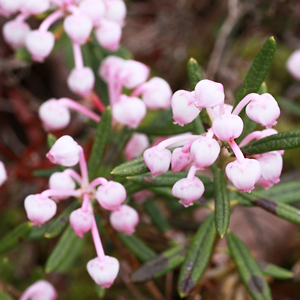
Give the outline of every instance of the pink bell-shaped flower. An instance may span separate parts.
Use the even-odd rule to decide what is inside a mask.
[[[281,154],[277,151],[273,151],[271,152],[263,153],[256,158],[260,164],[261,168],[261,177],[257,184],[259,184],[264,188],[269,188],[280,181],[280,177],[283,165],[283,162]]]
[[[197,177],[195,177],[192,179],[185,178],[181,179],[175,183],[172,189],[172,192],[173,196],[179,198],[180,200],[179,202],[186,207],[193,205],[194,201],[199,199],[203,194],[205,189],[203,184],[201,180]]]
[[[216,160],[217,159],[220,152],[220,148],[219,144],[216,140],[212,138],[208,138],[204,136],[200,136],[200,138],[194,141],[192,145],[190,150],[192,159],[194,161],[195,165],[198,169],[202,170],[207,167],[212,165]]]
[[[1,160],[0,162],[0,187],[7,179],[7,174],[4,163]]]
[[[215,119],[213,122],[212,126],[214,133],[220,140],[224,141],[228,141],[239,137],[241,134],[243,130],[243,123],[242,119],[238,116],[233,114],[223,114]]]
[[[114,181],[108,181],[108,182],[98,187],[96,194],[96,198],[99,203],[103,208],[107,210],[114,211],[118,210],[123,202],[125,201],[126,197],[126,191],[122,184],[119,183]]]
[[[122,27],[124,24],[124,20],[126,16],[126,7],[124,2],[122,1],[124,0],[106,0],[106,4],[107,10],[105,16],[106,19],[111,21],[119,23]]]
[[[125,233],[126,235],[130,235],[134,233],[135,232],[135,228],[139,221],[139,217],[138,214],[135,209],[127,205],[122,205],[119,210],[112,212],[110,216],[110,222],[113,228],[118,231],[121,232]]]
[[[158,77],[153,77],[147,82],[143,84],[139,87],[137,88],[140,90],[142,95],[142,99],[146,105],[148,109],[165,109],[169,108],[171,103],[172,91],[169,84],[163,79]]]
[[[28,219],[33,222],[34,225],[40,225],[46,222],[52,218],[56,213],[57,207],[55,202],[49,198],[43,197],[39,194],[35,194],[37,195],[30,195],[26,197],[24,204]]]
[[[277,124],[277,122],[276,121],[280,114],[280,109],[275,99],[268,93],[263,93],[265,94],[260,95],[259,100],[251,100],[249,104],[247,105],[246,109],[246,113],[250,119],[260,124],[269,128],[270,127]]]
[[[129,161],[142,155],[145,150],[149,147],[149,141],[147,135],[140,133],[134,133],[126,145],[125,150],[125,155],[127,160]]]
[[[51,162],[55,164],[59,164],[67,167],[74,166],[79,162],[79,158],[80,146],[75,142],[73,138],[67,135],[65,135],[58,139],[47,154],[46,156]]]
[[[294,51],[289,58],[286,63],[286,67],[287,69],[295,79],[300,80],[300,51],[299,49],[295,51]]]
[[[116,51],[119,49],[120,39],[121,41],[122,31],[121,26],[117,23],[107,20],[103,19],[100,24],[98,28],[95,31],[95,33],[97,40],[101,46],[111,51]]]
[[[57,294],[55,289],[52,284],[45,280],[39,280],[27,288],[21,296],[19,300],[53,300],[57,299]]]
[[[67,80],[68,87],[69,87],[71,91],[83,97],[85,97],[89,95],[92,90],[94,86],[95,78],[94,74],[91,68],[87,67],[82,67],[84,68],[74,68],[71,72]]]
[[[21,0],[0,0],[0,9],[1,15],[6,16],[10,16],[10,15],[15,13],[21,10],[21,6],[23,1]]]
[[[67,34],[73,42],[81,45],[86,43],[91,33],[93,27],[93,23],[91,19],[87,16],[84,14],[74,14],[67,16],[64,21],[64,28]]]
[[[39,109],[39,117],[41,120],[43,124],[44,129],[47,131],[58,130],[67,127],[70,121],[71,116],[68,108],[62,105],[61,105],[59,101],[55,99],[50,99],[42,104]]]
[[[19,49],[25,45],[25,39],[28,32],[30,32],[30,28],[28,24],[20,20],[16,19],[6,22],[3,27],[3,36],[5,41],[15,50]]]
[[[23,13],[29,14],[33,15],[42,13],[47,11],[50,7],[50,0],[24,0],[26,1],[22,1],[22,4],[21,9]]]
[[[181,147],[174,149],[173,153],[172,151],[171,162],[171,169],[173,173],[176,173],[183,170],[184,169],[188,166],[189,166],[192,161],[192,159],[189,151],[185,152],[182,151],[183,148]]]
[[[91,260],[87,263],[87,270],[89,274],[96,283],[97,284],[102,288],[108,288],[112,285],[114,281],[117,276],[119,269],[119,263],[117,259],[113,257],[107,256],[105,256],[103,260],[101,260],[97,257]]]
[[[115,77],[122,69],[125,62],[125,60],[119,57],[111,55],[112,56],[107,56],[102,62],[99,69],[98,73],[101,78],[107,83],[111,81],[110,77]]]
[[[33,59],[34,60],[39,62],[43,62],[45,58],[49,55],[52,50],[54,46],[55,40],[53,33],[46,31],[33,30],[26,35],[25,44]]]
[[[129,97],[125,95],[121,95],[119,101],[113,105],[112,112],[112,114],[116,121],[131,128],[137,128],[141,121],[142,121],[146,114],[146,107],[143,101],[136,97]]]
[[[232,110],[233,110],[233,106],[228,104],[224,104],[223,107],[223,111],[221,114],[221,105],[213,107],[213,111],[216,116],[217,117],[224,114],[231,114]]]
[[[93,213],[90,211],[83,211],[81,207],[71,213],[69,218],[70,224],[73,229],[75,233],[78,237],[83,238],[84,234],[91,230],[94,218]]]
[[[195,94],[196,93],[183,90],[178,90],[178,91],[174,93],[171,99],[171,103],[173,115],[174,123],[179,125],[182,126],[191,122],[198,116],[200,111],[199,110],[194,104],[195,100]]]
[[[150,170],[151,173],[153,177],[160,175],[165,172],[168,171],[170,165],[171,159],[171,152],[167,149],[166,148],[160,149],[159,146],[155,146],[148,149],[144,152],[143,156],[145,163]]]
[[[197,83],[196,87],[195,88],[195,99],[196,97],[195,105],[200,108],[211,108],[225,103],[224,102],[225,97],[223,85],[220,83],[215,82],[210,80],[204,79]]]
[[[226,172],[227,176],[234,186],[242,192],[251,192],[251,191],[254,187],[256,183],[259,179],[261,175],[261,168],[260,164],[257,160],[253,159],[250,159],[246,158],[243,163],[239,163],[237,160],[228,164],[226,167]]]
[[[79,9],[87,16],[92,20],[93,24],[93,26],[99,26],[102,18],[103,18],[106,11],[106,7],[104,1],[102,0],[84,0],[79,3]]]
[[[49,188],[55,190],[74,190],[76,189],[76,185],[73,179],[67,174],[63,172],[55,172],[50,176],[49,181]],[[68,196],[54,196],[53,199],[58,200],[66,199],[70,197]]]

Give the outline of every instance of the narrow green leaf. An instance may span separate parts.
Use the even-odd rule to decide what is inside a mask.
[[[260,268],[255,260],[251,255],[245,244],[236,236],[231,232],[227,232],[227,243],[229,248],[230,254],[235,263],[238,272],[244,284],[254,300],[272,300],[270,289],[266,280]]]
[[[132,273],[131,280],[136,283],[145,281],[150,279],[157,278],[164,275],[170,271],[173,270],[180,265],[183,261],[185,257],[186,252],[187,248],[182,245],[178,245],[165,251],[147,262],[135,271]]]
[[[215,223],[216,229],[218,234],[222,237],[226,234],[228,229],[230,216],[230,204],[228,192],[226,184],[226,181],[222,169],[218,168],[214,174],[214,188],[215,210]]]
[[[34,170],[33,173],[34,176],[39,177],[49,178],[54,172],[56,172],[60,171],[56,168],[52,168],[50,169],[46,169]]]
[[[147,213],[150,217],[153,222],[160,231],[165,232],[169,231],[171,229],[169,224],[166,218],[162,213],[160,209],[158,208],[156,204],[152,199],[148,199],[144,204],[144,207]]]
[[[142,174],[148,172],[149,172],[149,170],[144,161],[143,157],[140,157],[128,162],[126,162],[114,168],[111,173],[112,174],[116,176],[130,176]]]
[[[268,92],[268,90],[266,82],[263,82],[260,87],[257,93],[259,94],[263,94]]]
[[[283,108],[284,109],[297,116],[300,116],[300,105],[297,103],[292,102],[289,100],[282,97],[278,99],[278,103],[281,109]]]
[[[51,149],[52,145],[53,146],[57,139],[53,134],[49,133],[47,136],[47,144],[49,149]]]
[[[190,58],[187,64],[187,70],[191,88],[191,90],[194,90],[197,83],[202,80],[204,79],[201,68],[196,59],[192,58]]]
[[[32,229],[32,222],[31,224],[30,220],[19,225],[2,238],[0,240],[0,254],[4,253],[9,250],[13,248],[25,240],[29,239],[30,233]]]
[[[167,198],[172,200],[179,201],[178,198],[174,197],[172,193],[172,188],[170,187],[150,187],[149,189],[156,194]],[[180,206],[182,207],[181,203]]]
[[[0,291],[0,299],[3,300],[13,300],[15,299],[11,297],[10,294],[4,291]]]
[[[112,117],[111,115],[111,111],[110,107],[106,107],[106,108],[101,117],[101,121],[98,124],[94,142],[91,152],[90,158],[88,164],[89,176],[90,180],[93,180],[97,175],[97,171],[100,166],[101,162],[106,146],[108,142],[110,133]]]
[[[264,262],[265,261],[257,261],[259,266],[264,274],[276,279],[280,279],[283,280],[287,279],[291,279],[294,277],[294,273],[293,272],[277,266],[273,264]]]
[[[65,230],[63,234],[54,249],[51,253],[46,262],[45,271],[48,273],[55,271],[65,271],[69,268],[74,264],[76,259],[80,253],[81,248],[84,242],[84,240],[76,236],[70,224]]]
[[[213,245],[215,240],[216,234],[214,223],[214,214],[212,213],[201,225],[192,240],[179,274],[178,289],[180,296],[183,297],[187,296],[193,288],[197,285],[203,274],[209,262],[210,257],[212,253]]]
[[[49,239],[54,238],[60,234],[65,227],[66,225],[69,221],[69,217],[72,211],[73,211],[79,207],[79,203],[77,202],[72,202],[60,215],[51,221],[49,223],[46,229],[44,236]]]
[[[300,130],[289,131],[283,132],[266,137],[255,141],[248,144],[241,148],[241,149],[245,155],[251,155],[263,153],[271,151],[280,150],[286,150],[300,147]]]
[[[120,239],[124,244],[140,261],[145,262],[155,257],[156,257],[156,253],[150,248],[140,239],[137,236],[133,235],[126,235],[122,233],[118,233],[118,236]]]

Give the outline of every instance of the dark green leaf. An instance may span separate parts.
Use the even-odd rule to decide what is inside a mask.
[[[215,223],[216,229],[218,234],[222,237],[227,233],[228,225],[229,227],[230,211],[230,205],[227,187],[226,185],[226,181],[222,169],[218,168],[214,174],[214,188],[215,210]]]
[[[128,162],[126,162],[114,168],[111,173],[112,174],[116,176],[130,176],[142,174],[148,172],[149,172],[149,170],[144,161],[143,157],[140,157]]]
[[[197,285],[203,274],[209,262],[210,257],[212,253],[213,245],[215,240],[216,234],[214,223],[214,214],[212,213],[201,225],[192,240],[179,274],[178,289],[180,296],[183,297],[189,294],[193,288]]]
[[[194,128],[193,132],[196,134],[201,135],[201,134],[206,132],[206,131],[203,125],[202,121],[200,117],[200,114],[192,123],[194,127]]]
[[[165,251],[149,261],[132,273],[131,280],[134,282],[142,282],[153,278],[157,278],[164,275],[170,271],[173,270],[182,263],[185,257],[186,252],[186,248],[182,245],[178,245]]]
[[[264,274],[274,278],[283,280],[286,279],[290,279],[294,277],[294,273],[290,271],[283,268],[277,266],[273,264],[267,263],[263,261],[257,261],[259,266]]]
[[[243,242],[231,232],[227,232],[227,242],[230,252],[231,257],[234,261],[239,274],[244,284],[254,300],[272,300],[270,289],[266,280],[260,268],[255,260],[251,255],[249,251]]]
[[[54,135],[49,133],[47,136],[47,144],[49,149],[51,149],[54,144],[57,140],[57,139]]]
[[[201,68],[197,61],[193,58],[190,58],[187,65],[187,70],[191,88],[191,90],[194,90],[197,83],[202,80],[204,79]]]
[[[32,223],[28,221],[19,225],[2,238],[0,240],[0,254],[5,252],[13,248],[25,240],[29,239],[30,233],[32,229]]]
[[[297,116],[300,116],[300,105],[297,103],[292,102],[287,99],[283,98],[279,98],[278,101],[278,103],[281,109],[283,108],[284,109]]]
[[[257,93],[259,94],[263,94],[268,92],[268,90],[266,82],[263,82],[261,85],[261,86]]]
[[[55,172],[57,172],[60,171],[56,168],[53,168],[49,169],[45,169],[35,170],[33,171],[33,175],[37,177],[43,177],[48,178]]]

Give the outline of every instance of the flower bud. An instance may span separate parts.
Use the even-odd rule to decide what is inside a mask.
[[[128,142],[125,148],[125,155],[127,160],[129,161],[142,155],[145,150],[149,147],[149,141],[147,135],[139,133],[134,133]]]
[[[120,25],[114,22],[107,20],[102,20],[99,26],[95,31],[95,33],[97,40],[101,46],[111,51],[117,51],[119,48],[119,46],[122,34],[122,30]]]
[[[75,190],[76,186],[75,182],[73,180],[70,176],[63,172],[55,172],[50,176],[49,181],[49,187],[50,189],[61,190]],[[69,198],[69,196],[56,196],[52,199],[59,200]]]
[[[7,179],[7,174],[4,163],[1,160],[0,162],[0,187]]]
[[[73,229],[75,233],[78,237],[83,238],[84,234],[91,230],[93,222],[94,217],[92,212],[88,211],[83,211],[81,207],[71,213],[69,218],[70,224]]]
[[[39,14],[47,11],[50,7],[50,0],[24,0],[26,1],[22,1],[22,4],[21,9],[23,13],[35,15],[35,14]]]
[[[96,194],[96,198],[101,206],[105,209],[108,210],[113,211],[118,210],[123,202],[125,201],[126,197],[126,191],[122,184],[119,183],[114,181],[108,181],[108,182],[98,187]]]
[[[15,50],[19,49],[25,45],[25,39],[28,32],[30,32],[30,28],[28,24],[22,21],[16,19],[6,22],[3,27],[3,36],[5,41]]]
[[[33,222],[34,225],[40,225],[46,222],[52,218],[56,213],[57,207],[55,202],[49,198],[43,197],[39,194],[35,194],[37,195],[30,195],[26,197],[24,204],[28,219]]]
[[[0,3],[1,15],[8,16],[17,12],[21,10],[21,6],[23,1],[21,0],[0,0]]]
[[[261,168],[260,164],[257,160],[253,159],[248,159],[246,158],[243,163],[239,163],[237,160],[228,164],[226,167],[226,172],[227,176],[234,186],[242,192],[251,192],[252,189],[254,189],[254,186],[259,179],[261,175]]]
[[[87,67],[83,67],[85,68],[74,68],[71,72],[67,80],[67,83],[70,90],[76,94],[81,95],[79,96],[85,97],[90,94],[94,86],[95,78],[94,74],[91,68]]]
[[[199,109],[195,106],[194,102],[195,102],[194,92],[190,92],[183,90],[179,90],[172,95],[171,101],[174,123],[179,125],[182,126],[191,122],[199,115]]]
[[[155,177],[162,174],[163,173],[168,171],[170,165],[171,159],[171,152],[167,149],[166,148],[160,149],[159,146],[155,146],[146,150],[143,155],[143,156],[145,163],[150,170],[151,173],[153,177]]]
[[[268,93],[265,93],[261,95],[259,100],[251,100],[249,104],[247,105],[246,109],[246,113],[250,119],[260,124],[269,128],[278,123],[276,121],[280,114],[280,109],[275,99]]]
[[[184,169],[188,166],[189,166],[192,161],[191,156],[189,151],[185,152],[182,151],[183,148],[181,147],[174,149],[173,153],[172,151],[171,162],[171,169],[173,173],[176,173],[183,170]]]
[[[204,191],[204,186],[202,182],[198,177],[195,177],[191,180],[187,178],[180,179],[180,180],[176,182],[172,189],[172,192],[173,196],[179,198],[180,200],[179,202],[186,207],[193,205],[193,202],[198,199],[203,195]]]
[[[105,4],[103,0],[83,0],[85,1],[81,1],[79,5],[79,9],[86,15],[90,18],[93,23],[93,26],[99,26],[104,15],[106,11],[106,9]]]
[[[67,16],[64,21],[64,28],[67,34],[73,42],[81,45],[86,43],[91,33],[93,26],[92,20],[87,16],[83,14],[73,14],[68,16]]]
[[[124,24],[124,20],[126,16],[126,8],[125,3],[121,0],[107,0],[106,3],[107,10],[105,16],[106,19],[111,21],[119,23],[122,27]]]
[[[197,83],[196,87],[195,88],[195,96],[196,100],[195,105],[200,108],[211,108],[225,103],[224,102],[225,97],[223,85],[219,83],[210,80],[204,79]]]
[[[53,33],[46,31],[47,32],[37,30],[33,30],[26,35],[25,43],[27,48],[31,55],[33,60],[40,62],[43,62],[45,58],[49,55],[52,50],[54,46],[55,40]]]
[[[90,275],[95,282],[102,288],[109,288],[112,284],[117,276],[119,269],[119,263],[117,259],[113,257],[108,256],[104,256],[106,257],[102,260],[101,260],[97,257],[91,260],[87,263],[87,270]]]
[[[225,114],[216,118],[213,122],[212,126],[214,133],[220,140],[224,141],[228,141],[239,137],[241,134],[243,130],[243,125],[244,125],[242,120],[239,116],[232,114]]]
[[[300,50],[297,50],[293,52],[289,58],[286,63],[286,67],[287,69],[295,79],[300,80]]]
[[[139,221],[139,217],[138,214],[135,209],[127,205],[122,205],[119,210],[113,212],[110,216],[110,222],[113,228],[118,231],[121,232],[125,233],[126,235],[130,235],[134,233],[135,232],[135,228]]]
[[[64,128],[67,127],[70,121],[71,116],[70,115],[69,109],[66,107],[61,105],[59,101],[55,99],[50,99],[42,104],[39,109],[39,117],[41,120],[43,124],[43,126],[46,131],[59,130]]]
[[[40,280],[38,281],[37,281],[26,289],[22,295],[21,294],[20,300],[54,300],[57,298],[57,294],[52,284],[45,280]]]
[[[98,71],[99,76],[107,83],[111,81],[111,77],[116,77],[123,67],[125,60],[119,57],[110,55],[112,56],[107,56],[102,62]]]
[[[113,105],[112,112],[113,117],[120,123],[124,125],[126,125],[131,128],[137,128],[140,123],[145,116],[146,114],[146,107],[145,105],[139,98],[135,97],[129,97],[125,95],[121,95],[119,101]]]
[[[220,148],[219,144],[216,140],[212,138],[208,138],[204,136],[200,136],[200,138],[194,141],[192,145],[190,150],[192,159],[194,162],[196,167],[201,170],[213,164],[216,160],[217,159],[220,152]]]
[[[79,156],[80,148],[73,138],[67,135],[65,135],[58,139],[47,154],[46,156],[51,162],[55,164],[59,164],[67,167],[74,166],[79,162]]]

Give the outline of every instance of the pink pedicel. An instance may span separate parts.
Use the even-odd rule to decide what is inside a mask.
[[[228,104],[223,104],[225,105],[221,105],[213,107],[213,111],[216,117],[226,114],[231,114],[232,110],[233,110],[233,106]]]
[[[259,100],[255,99],[250,101],[246,108],[246,114],[247,114],[249,118],[258,123],[269,128],[277,124],[277,122],[276,121],[280,114],[280,109],[275,99],[269,93],[265,93],[265,94],[260,95]]]
[[[126,160],[128,160],[129,161],[142,155],[145,150],[149,147],[149,141],[147,135],[140,133],[134,133],[126,145],[125,150],[125,154]]]
[[[183,90],[178,90],[180,91],[175,92],[172,97],[171,100],[171,104],[173,115],[174,123],[179,125],[182,126],[191,122],[199,115],[200,110],[196,107],[194,103],[195,101],[195,94],[196,93]]]
[[[35,194],[37,195],[30,195],[25,198],[25,200],[24,204],[28,219],[33,222],[34,225],[39,225],[43,224],[51,219],[56,213],[57,207],[55,202],[49,198],[45,197],[43,197],[39,194]]]
[[[44,129],[47,131],[59,130],[64,128],[68,126],[70,122],[71,116],[68,108],[62,105],[61,105],[59,101],[55,99],[50,99],[42,104],[39,109],[38,114],[39,112],[39,117],[41,120],[43,124]]]
[[[151,173],[153,177],[160,175],[165,172],[168,171],[171,161],[171,153],[168,149],[159,147],[160,146],[156,146],[146,150],[143,155],[143,156],[145,163],[150,170]]]
[[[261,175],[261,168],[260,164],[257,160],[245,158],[242,163],[237,160],[228,164],[226,167],[226,172],[227,176],[234,186],[242,192],[251,192]]]
[[[66,17],[64,21],[64,28],[67,34],[73,42],[81,45],[86,43],[91,33],[93,26],[92,20],[84,14],[78,13],[77,14],[73,14]]]
[[[186,207],[193,205],[193,202],[199,199],[203,195],[204,191],[204,186],[202,182],[199,178],[195,177],[191,179],[187,178],[180,179],[180,180],[176,182],[172,189],[172,192],[173,196],[179,198],[182,205]]]
[[[300,80],[300,51],[299,49],[295,51],[294,51],[289,58],[286,63],[286,67],[287,69],[295,79]]]
[[[76,94],[80,95],[80,96],[84,97],[88,96],[91,92],[94,86],[95,81],[95,77],[93,72],[91,68],[87,67],[82,67],[84,68],[76,68],[72,70],[67,80],[67,83],[70,90]]]
[[[79,158],[80,146],[75,142],[73,138],[67,135],[65,135],[58,139],[47,154],[46,155],[46,156],[51,162],[55,164],[59,164],[67,167],[74,166],[79,163]]]
[[[102,0],[84,0],[79,3],[79,8],[84,14],[90,18],[93,23],[93,26],[99,26],[101,21],[104,16],[106,11],[106,7],[104,1]]]
[[[196,87],[195,88],[195,99],[196,97],[195,105],[200,108],[211,108],[225,103],[224,102],[225,97],[223,85],[220,83],[215,82],[210,80],[204,79],[197,83]]]
[[[96,194],[96,198],[101,206],[105,209],[112,211],[114,211],[118,210],[126,198],[126,191],[122,184],[112,181],[107,181],[109,182],[103,184],[99,187],[98,188]]]
[[[21,8],[23,0],[0,0],[0,3],[1,15],[7,16],[6,17],[17,12],[21,10]]]
[[[4,185],[3,184],[7,179],[7,174],[4,163],[1,160],[0,162],[0,186]]]
[[[51,52],[54,46],[55,40],[53,33],[46,31],[33,30],[26,35],[25,43],[27,48],[31,55],[33,60],[39,62],[43,62],[45,59]]]
[[[126,6],[123,0],[106,0],[106,8],[107,8],[105,16],[106,19],[111,21],[119,23],[122,27],[124,24],[124,20],[126,16]]]
[[[73,229],[75,233],[78,237],[83,238],[84,234],[91,230],[93,223],[94,217],[93,212],[89,211],[90,210],[85,211],[81,208],[78,208],[80,209],[74,210],[70,215],[70,219],[69,217],[70,224]]]
[[[119,209],[119,210],[112,212],[110,216],[110,222],[113,228],[118,231],[121,232],[125,233],[126,235],[130,235],[134,233],[135,232],[135,228],[139,221],[139,217],[138,214],[135,209],[127,205],[122,205]]]
[[[115,119],[115,120],[124,125],[126,125],[130,128],[137,128],[145,116],[146,114],[146,107],[143,101],[136,97],[129,97],[125,95],[121,95],[119,101],[120,102],[115,103],[112,108],[112,114]]]
[[[24,13],[34,15],[46,12],[50,7],[50,0],[24,0],[26,1],[22,1],[21,11]]]
[[[118,274],[119,270],[119,263],[117,259],[113,257],[107,256],[106,256],[101,260],[97,257],[91,260],[87,263],[87,270],[89,274],[96,283],[97,284],[102,288],[110,288]]]
[[[147,82],[143,84],[137,88],[141,92],[142,96],[142,99],[146,105],[148,109],[166,109],[170,107],[171,103],[172,91],[169,84],[163,79],[158,77],[153,77]]]
[[[27,288],[21,296],[19,300],[53,300],[57,299],[57,294],[55,289],[52,284],[45,280],[39,280]]]
[[[26,34],[30,32],[30,28],[28,24],[21,20],[15,19],[16,20],[12,20],[5,23],[2,30],[3,31],[3,35],[5,42],[6,42],[15,50],[19,49],[25,46],[25,42]]]
[[[171,169],[173,173],[176,173],[181,171],[188,167],[192,161],[191,156],[189,151],[182,151],[183,147],[181,147],[174,149],[174,151],[172,152],[171,161]]]
[[[199,139],[195,140],[192,145],[190,150],[192,159],[198,169],[202,170],[207,167],[212,165],[216,160],[217,159],[220,152],[220,148],[219,144],[215,139],[204,136],[200,136]]]
[[[238,138],[241,134],[243,130],[243,123],[242,119],[238,116],[233,114],[224,114],[214,119],[212,126],[214,133],[220,140],[225,141],[229,141],[229,140]]]
[[[277,151],[273,151],[271,152],[263,153],[256,158],[260,164],[261,168],[261,177],[258,182],[259,185],[267,189],[276,184],[280,182],[280,177],[283,165],[283,162],[281,154]]]
[[[119,49],[120,39],[121,41],[122,31],[121,26],[117,23],[107,20],[103,19],[96,29],[95,30],[95,35],[99,44],[105,48],[111,51],[116,51]]]

